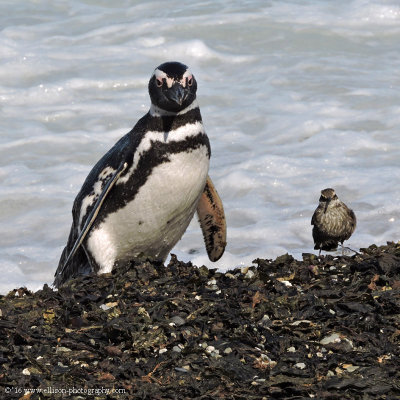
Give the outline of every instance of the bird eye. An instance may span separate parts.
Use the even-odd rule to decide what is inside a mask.
[[[157,77],[156,82],[157,87],[161,87],[163,84],[163,83],[162,79],[158,78]]]
[[[193,78],[191,75],[188,79],[187,77],[187,82],[188,86],[192,86],[193,82]]]

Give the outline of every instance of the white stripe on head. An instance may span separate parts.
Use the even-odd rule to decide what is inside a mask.
[[[190,78],[192,78],[192,73],[191,73],[189,68],[188,68],[183,75],[182,80],[180,82],[184,88],[186,85],[186,81],[187,83],[186,77],[189,81]]]
[[[168,88],[171,88],[174,83],[174,82],[178,82],[184,87],[186,87],[187,77],[189,80],[192,76],[192,74],[188,68],[184,73],[181,80],[178,81],[173,78],[169,76],[163,71],[157,68],[156,68],[154,72],[154,75],[157,80],[161,80],[161,81],[165,79]]]
[[[170,77],[163,71],[157,68],[154,72],[155,78],[162,81],[165,79],[168,88],[171,88],[174,82],[174,79]]]

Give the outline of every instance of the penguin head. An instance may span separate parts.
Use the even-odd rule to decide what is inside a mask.
[[[149,82],[149,92],[152,104],[164,110],[171,112],[180,112],[191,104],[196,99],[197,82],[187,66],[178,62],[166,62],[156,68]]]

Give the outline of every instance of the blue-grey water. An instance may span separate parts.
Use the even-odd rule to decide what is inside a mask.
[[[211,1],[192,2],[186,1],[73,0],[67,1],[1,0],[0,9],[0,293],[22,285],[34,290],[51,281],[70,228],[72,202],[91,167],[149,108],[147,82],[154,68],[164,61],[177,60],[189,65],[198,82],[198,97],[205,126],[212,145],[211,176],[224,202],[228,225],[228,246],[222,259],[214,264],[208,261],[196,218],[173,251],[181,259],[222,269],[249,264],[257,257],[272,258],[287,252],[297,257],[313,250],[310,221],[322,188],[333,187],[344,202],[354,209],[358,218],[357,230],[347,244],[353,248],[400,240],[400,218],[400,3],[396,0],[297,1],[293,0]]]

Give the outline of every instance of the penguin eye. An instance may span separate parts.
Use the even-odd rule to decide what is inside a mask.
[[[159,78],[156,78],[156,86],[158,87],[162,87],[163,83],[163,80]]]
[[[191,75],[188,79],[187,77],[187,82],[188,86],[192,86],[193,82],[193,78]]]

